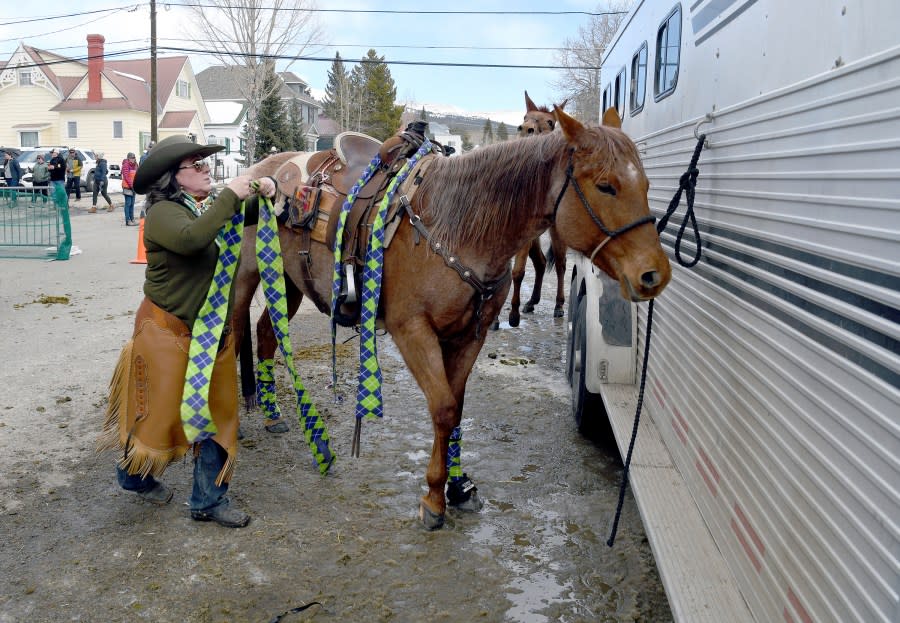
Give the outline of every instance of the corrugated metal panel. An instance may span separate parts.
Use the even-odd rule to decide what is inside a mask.
[[[703,151],[695,209],[703,243],[703,261],[692,270],[676,267],[672,283],[656,305],[647,407],[741,585],[755,617],[761,621],[897,621],[900,594],[900,331],[900,47],[717,113],[705,128],[712,146]],[[696,144],[689,124],[644,138],[644,164],[651,179],[651,207],[662,215]],[[676,229],[671,223],[662,241],[671,250]],[[646,307],[641,305],[641,328],[646,325]]]

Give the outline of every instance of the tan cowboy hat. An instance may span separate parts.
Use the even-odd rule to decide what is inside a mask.
[[[189,137],[177,135],[163,139],[150,149],[144,162],[139,166],[132,186],[136,193],[145,194],[151,185],[165,173],[173,169],[183,160],[188,157],[193,156],[204,158],[225,148],[221,145],[202,145],[192,142]]]

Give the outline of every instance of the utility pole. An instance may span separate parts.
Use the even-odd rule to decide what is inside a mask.
[[[151,51],[150,95],[151,140],[154,144],[158,140],[157,81],[157,53],[156,46],[157,42],[156,31],[156,0],[150,0]]]

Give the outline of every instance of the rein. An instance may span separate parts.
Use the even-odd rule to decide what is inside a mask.
[[[481,314],[484,303],[492,298],[496,292],[511,276],[510,267],[499,279],[485,282],[476,277],[473,270],[461,263],[456,256],[451,253],[438,242],[434,242],[430,232],[422,222],[421,217],[413,212],[411,205],[406,195],[400,196],[400,202],[417,234],[426,240],[434,251],[440,255],[447,266],[456,271],[461,279],[470,285],[476,291],[474,320],[476,327],[476,339],[480,338]]]
[[[615,230],[609,230],[591,207],[574,175],[574,167],[573,162],[574,148],[569,148],[569,163],[566,169],[566,178],[563,186],[558,195],[554,205],[553,220],[555,221],[560,204],[570,182],[573,186],[584,208],[593,221],[607,237],[600,243],[590,255],[590,260],[592,264],[597,253],[610,241],[616,237],[636,227],[649,223],[655,223],[656,219],[651,215],[643,217]]]

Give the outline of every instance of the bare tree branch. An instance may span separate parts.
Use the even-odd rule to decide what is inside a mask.
[[[210,41],[213,57],[226,66],[240,66],[246,69],[246,80],[237,86],[247,102],[246,153],[252,155],[255,151],[258,112],[261,102],[283,83],[276,81],[267,89],[265,80],[267,71],[274,66],[276,58],[289,56],[300,57],[309,49],[322,45],[323,32],[315,13],[309,10],[317,8],[313,0],[266,0],[265,6],[258,0],[184,0],[193,18],[189,28],[199,32],[199,37]],[[290,61],[281,71],[287,71],[294,61]]]
[[[601,73],[599,69],[584,69],[589,67],[599,68],[605,51],[625,15],[621,14],[591,16],[589,23],[579,28],[577,36],[564,42],[562,51],[556,53],[557,63],[568,68],[560,71],[560,76],[553,84],[554,88],[570,101],[567,111],[583,122],[598,124],[600,116],[601,82]],[[634,0],[610,0],[607,7],[598,4],[597,11],[618,11],[627,12]]]

